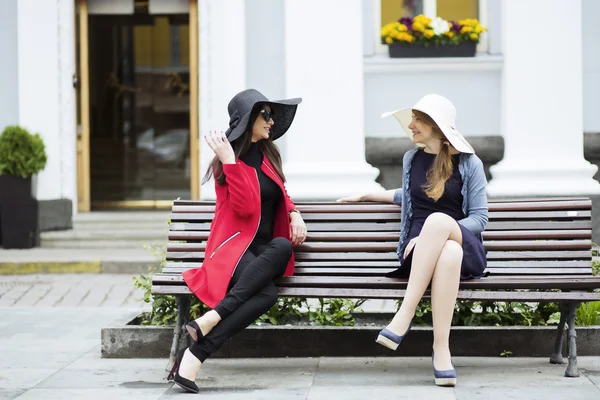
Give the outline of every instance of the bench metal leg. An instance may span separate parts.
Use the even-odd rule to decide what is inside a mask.
[[[170,352],[169,361],[165,370],[169,373],[176,361],[177,356],[184,327],[187,322],[188,318],[190,305],[190,299],[186,296],[177,296],[178,314],[176,323],[174,329],[173,338]]]
[[[568,304],[568,313],[567,320],[569,329],[568,334],[568,365],[564,375],[567,377],[579,377],[579,372],[577,366],[577,353],[576,340],[577,336],[575,328],[575,319],[576,311],[580,303],[572,302]]]
[[[564,332],[565,325],[567,317],[567,308],[564,303],[560,303],[560,310],[561,314],[560,317],[560,321],[557,328],[557,334],[554,347],[554,351],[550,358],[550,364],[564,364],[562,353],[563,336]]]

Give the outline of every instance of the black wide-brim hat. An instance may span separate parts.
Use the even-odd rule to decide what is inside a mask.
[[[248,127],[249,121],[252,114],[258,115],[257,109],[266,104],[270,106],[273,117],[274,123],[270,131],[270,137],[273,141],[284,135],[290,127],[295,115],[298,104],[302,102],[302,98],[297,98],[273,101],[268,100],[263,94],[254,89],[247,89],[235,95],[229,103],[228,107],[228,111],[230,118],[229,127],[225,134],[229,141],[232,142],[240,137]]]

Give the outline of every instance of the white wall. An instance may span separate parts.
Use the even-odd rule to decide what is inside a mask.
[[[40,133],[45,142],[48,159],[47,167],[38,175],[37,198],[43,200],[49,199],[70,198],[76,206],[75,135],[74,89],[70,83],[74,72],[74,25],[73,2],[69,0],[59,0],[51,2],[40,2],[36,0],[18,0],[18,77],[19,95],[18,100],[19,124],[33,132]]]
[[[458,126],[465,135],[500,135],[500,93],[502,60],[501,55],[500,0],[488,0],[488,45],[490,55],[478,55],[476,59],[464,60],[474,64],[470,70],[460,71],[452,61],[437,59],[424,61],[421,66],[411,60],[389,59],[384,55],[373,56],[373,48],[366,44],[363,48],[365,59],[365,125],[366,135],[375,137],[394,136],[400,132],[393,120],[383,120],[379,118],[381,111],[412,104],[423,94],[429,92],[438,92],[446,95],[455,102],[458,109]],[[600,14],[600,0],[582,0],[583,12],[582,28],[583,34],[583,131],[591,133],[600,133],[600,45],[596,42],[600,35],[600,26],[597,22],[597,18]],[[480,61],[488,66],[478,68],[475,64]],[[371,21],[374,15],[365,15],[365,21]],[[555,56],[560,57],[560,49],[556,49]],[[365,30],[365,41],[370,34]],[[371,0],[364,0],[366,7]],[[370,26],[365,25],[365,29],[374,29]]]
[[[284,40],[284,1],[278,0],[246,0],[246,87],[257,89],[271,100],[284,99],[286,90]],[[286,134],[275,142],[280,149],[282,157],[285,161],[286,147]]]
[[[500,91],[502,58],[495,56],[485,56],[480,58],[452,61],[440,59],[420,60],[384,59],[378,60],[374,58],[365,60],[365,126],[366,136],[373,137],[401,136],[402,132],[397,122],[392,118],[380,119],[381,113],[411,106],[427,93],[437,93],[447,97],[457,106],[457,128],[466,136],[481,136],[500,135]]]
[[[200,96],[199,105],[200,130],[199,134],[200,156],[200,180],[203,177],[214,155],[212,151],[205,141],[203,136],[212,130],[227,130],[229,118],[227,111],[228,102],[237,93],[246,88],[246,42],[240,39],[240,32],[246,32],[245,24],[246,18],[245,0],[201,0],[199,4],[199,87]],[[214,182],[211,181],[200,187],[200,199],[205,200],[215,199]]]
[[[583,37],[583,86],[584,132],[595,133],[600,133],[600,92],[600,44],[597,42],[600,37],[600,24],[597,23],[600,16],[600,1],[596,0],[583,0],[582,5],[583,23],[582,21]],[[560,57],[560,49],[557,49],[556,57]]]
[[[18,123],[18,84],[17,77],[18,73],[17,68],[17,0],[2,0],[0,3],[0,55],[1,59],[0,64],[0,132],[8,125],[13,125]]]
[[[485,136],[500,135],[500,93],[502,62],[500,37],[501,35],[500,0],[487,0],[488,54],[478,54],[475,58],[453,59],[390,59],[387,53],[377,53],[375,42],[380,39],[374,25],[378,23],[374,5],[378,0],[363,0],[363,36],[364,40],[363,49],[365,64],[365,81],[364,85],[365,99],[364,115],[366,137],[387,137],[402,134],[395,119],[380,119],[382,112],[412,106],[419,98],[428,93],[438,93],[446,96],[452,100],[458,109],[457,126],[465,136]]]

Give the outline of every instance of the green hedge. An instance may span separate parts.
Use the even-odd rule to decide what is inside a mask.
[[[27,178],[37,173],[45,168],[47,160],[47,156],[44,143],[39,134],[32,134],[25,129],[18,126],[7,126],[0,136],[0,175],[12,175]]]

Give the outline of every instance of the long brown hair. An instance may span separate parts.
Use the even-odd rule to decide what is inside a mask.
[[[256,119],[259,115],[260,107],[252,111],[247,128],[244,132],[238,139],[234,140],[231,144],[236,160],[248,152],[252,142],[252,128]],[[268,139],[259,142],[260,149],[265,155],[275,170],[284,183],[286,180],[283,173],[282,161],[279,149],[272,140],[270,136]],[[223,164],[216,155],[211,162],[201,183],[202,185],[209,181],[213,175],[218,185],[225,185],[226,177],[223,170]]]
[[[440,151],[436,156],[432,166],[427,173],[427,182],[424,186],[425,194],[435,201],[439,200],[445,192],[445,185],[452,175],[453,169],[453,162],[450,150],[451,145],[435,121],[429,115],[416,110],[412,110],[416,117],[432,129],[434,136],[438,137],[442,143]]]

